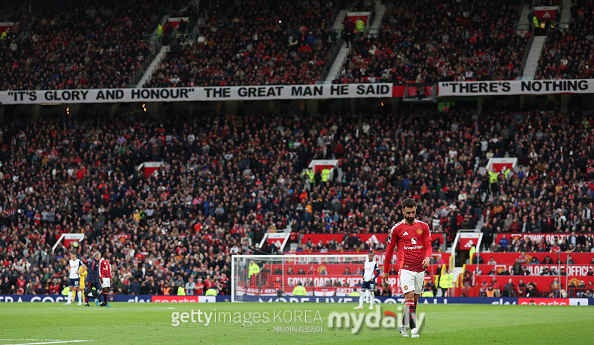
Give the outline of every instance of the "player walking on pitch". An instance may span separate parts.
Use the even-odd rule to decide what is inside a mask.
[[[78,259],[75,252],[70,252],[69,269],[69,287],[70,289],[67,303],[64,305],[71,305],[75,298],[75,296],[78,296],[78,305],[82,305],[82,297],[80,289],[80,271],[86,268],[82,261]]]
[[[109,290],[112,276],[111,269],[111,264],[107,258],[101,258],[99,261],[99,275],[101,282],[103,301],[99,306],[106,307],[112,307],[108,303],[108,294]],[[110,253],[105,253],[106,257]]]
[[[383,280],[387,281],[389,276],[390,266],[395,246],[397,249],[397,271],[399,271],[401,288],[405,296],[405,312],[403,320],[403,325],[400,326],[399,330],[403,337],[408,337],[407,325],[411,328],[411,337],[416,338],[420,337],[416,325],[416,307],[419,296],[423,292],[424,278],[424,270],[428,267],[432,253],[431,240],[431,236],[429,226],[425,223],[416,219],[416,214],[417,206],[415,200],[408,198],[403,201],[401,207],[405,219],[393,226],[389,235],[384,267]]]
[[[366,300],[370,302],[370,306],[369,309],[373,309],[374,300],[375,296],[375,290],[376,280],[380,273],[379,267],[377,263],[374,259],[373,251],[368,254],[368,260],[364,264],[363,277],[362,288],[362,292],[359,299],[359,305],[353,309],[362,309],[364,301]]]

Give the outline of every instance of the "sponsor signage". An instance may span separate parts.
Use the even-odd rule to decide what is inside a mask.
[[[326,297],[318,296],[296,297],[252,297],[244,296],[243,301],[266,302],[302,303],[308,302],[319,303],[347,303],[358,302],[358,297]],[[420,297],[418,301],[419,304],[492,304],[513,305],[518,304],[518,298],[485,298],[475,297],[431,298],[426,298]],[[392,304],[401,304],[405,301],[404,297],[379,297],[375,296],[375,303]]]
[[[494,237],[497,243],[505,236],[510,242],[514,239],[529,239],[533,242],[539,243],[543,239],[548,242],[553,242],[556,240],[562,240],[572,235],[569,233],[513,233],[511,234],[499,233]]]
[[[290,233],[278,233],[268,232],[267,242],[269,246],[271,245],[275,245],[279,248],[281,248],[284,240],[289,236],[290,236]]]
[[[61,295],[0,295],[0,303],[5,302],[11,303],[32,302],[57,303],[66,302],[67,296]],[[145,303],[150,302],[153,296],[149,295],[114,295],[110,297],[110,301],[118,302],[139,303]]]
[[[158,161],[160,162],[145,162],[141,164],[138,168],[138,170],[143,172],[146,178],[148,178],[156,172],[162,167],[166,164],[162,161]]]
[[[569,298],[518,298],[518,304],[523,305],[569,305]]]
[[[170,17],[169,19],[168,17],[168,21],[167,25],[172,27],[178,29],[180,24],[182,21],[188,23],[190,18],[188,17]]]
[[[487,166],[487,170],[491,170],[495,172],[501,172],[506,168],[512,168],[512,166],[515,170],[517,167],[517,158],[491,158],[488,163]]]
[[[177,296],[160,295],[156,296],[150,296],[152,297],[151,301],[154,303],[199,303],[212,302],[216,302],[216,296]]]
[[[480,234],[481,233],[460,233],[460,237],[459,239],[460,241],[459,246],[460,250],[469,250],[473,247],[471,246],[473,245],[477,246]]]
[[[442,297],[428,298],[420,297],[418,303],[425,304],[479,304],[512,305],[518,304],[527,305],[533,300],[538,305],[577,305],[581,306],[594,305],[594,298],[501,298],[471,297]],[[268,302],[301,303],[309,302],[320,303],[358,303],[359,297],[325,296],[285,297],[279,298],[275,296],[244,296],[242,300],[247,301],[250,299],[255,302]],[[153,298],[172,297],[182,299],[186,297],[198,297],[198,302],[227,302],[231,300],[231,296],[226,295],[212,296],[184,296],[114,295],[113,302],[144,303],[149,303]],[[58,295],[0,295],[0,303],[44,302],[47,303],[62,303],[66,301],[66,296]],[[404,304],[404,297],[387,297],[375,296],[375,303],[394,304]]]
[[[534,14],[538,19],[543,20],[549,20],[556,19],[557,16],[558,6],[535,6],[534,9]]]
[[[345,20],[349,21],[353,23],[353,25],[356,25],[356,23],[360,18],[367,26],[371,12],[368,12],[362,11],[360,12],[347,12],[347,14]]]
[[[418,304],[481,304],[504,305],[529,305],[531,300],[537,305],[579,305],[581,306],[594,305],[594,299],[580,298],[499,298],[495,297],[491,298],[485,297],[443,297],[429,298],[419,297]],[[309,302],[318,303],[347,303],[358,302],[358,297],[325,297],[310,296],[306,297],[285,297],[281,298],[275,297],[249,297],[250,301],[259,302],[263,303],[268,302],[301,303]],[[405,302],[404,297],[379,297],[375,296],[375,303],[392,304],[400,304]],[[242,300],[248,301],[245,296]]]
[[[0,34],[6,31],[9,32],[10,32],[10,30],[15,23],[16,22],[0,22]]]

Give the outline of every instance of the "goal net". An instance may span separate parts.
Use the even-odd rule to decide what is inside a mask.
[[[232,255],[232,301],[258,301],[261,296],[292,297],[295,288],[300,282],[306,291],[306,296],[348,296],[355,291],[360,292],[363,276],[364,262],[368,259],[366,254],[341,254],[339,255]]]

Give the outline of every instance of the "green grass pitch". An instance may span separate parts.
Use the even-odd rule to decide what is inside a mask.
[[[348,328],[329,328],[330,313],[337,312],[355,313],[355,317],[373,312],[369,310],[353,310],[355,304],[277,303],[247,303],[145,304],[113,303],[113,308],[66,306],[56,303],[3,303],[0,307],[0,344],[242,344],[391,344],[400,343],[437,344],[589,344],[594,343],[594,307],[566,306],[468,305],[419,305],[417,312],[424,313],[424,323],[419,339],[402,338],[395,329],[372,329],[363,327],[356,335]],[[225,322],[214,323],[214,319],[206,326],[206,313],[215,312],[219,315],[241,315],[244,322],[246,313],[259,316],[258,323],[251,315],[252,325],[243,325],[230,318]],[[172,315],[190,314],[193,309],[196,323],[189,317],[174,328]],[[398,305],[391,304],[381,305],[381,316],[386,311],[398,312]],[[202,323],[198,322],[198,310],[202,313]],[[268,322],[265,322],[264,313],[268,313]],[[306,309],[308,317],[304,318]]]

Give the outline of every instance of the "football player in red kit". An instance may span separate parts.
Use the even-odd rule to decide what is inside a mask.
[[[405,296],[405,314],[403,320],[403,325],[398,328],[403,337],[408,337],[407,325],[410,326],[412,338],[419,338],[418,330],[416,327],[416,307],[419,296],[423,292],[424,280],[424,271],[429,265],[430,259],[432,254],[431,237],[429,226],[425,223],[416,219],[416,214],[417,206],[415,201],[409,197],[403,201],[401,207],[405,219],[393,226],[388,237],[387,250],[384,265],[383,278],[386,282],[389,276],[390,266],[395,247],[397,250],[397,270],[400,275],[400,282],[401,288]]]
[[[108,303],[108,294],[110,286],[112,276],[111,271],[111,265],[108,259],[102,257],[99,262],[99,275],[101,283],[102,290],[102,294],[104,299],[100,306],[112,307]]]

